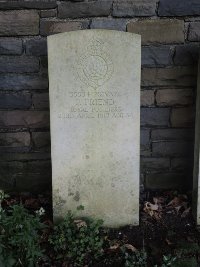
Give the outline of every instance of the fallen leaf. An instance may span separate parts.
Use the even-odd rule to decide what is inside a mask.
[[[126,244],[123,246],[130,250],[134,252],[138,251],[133,245],[129,244]]]
[[[74,222],[77,226],[79,228],[83,227],[87,227],[87,225],[85,221],[81,220],[74,220]]]
[[[168,245],[172,245],[173,244],[170,240],[166,238],[165,240]]]
[[[161,204],[159,205],[164,204],[165,200],[163,197],[153,197],[153,200],[155,204]]]
[[[157,211],[159,207],[158,206],[157,204],[153,204],[149,202],[146,202],[145,204],[145,208],[146,210]]]
[[[115,250],[119,248],[120,246],[121,245],[117,243],[111,246],[110,247],[109,249],[111,250]]]
[[[186,209],[185,210],[182,214],[181,217],[184,218],[188,215],[191,209],[191,207],[190,207]]]
[[[160,212],[162,208],[157,205],[158,204],[153,204],[149,202],[146,202],[144,205],[144,211],[149,215],[152,217],[153,217],[158,220],[161,218],[161,214]]]

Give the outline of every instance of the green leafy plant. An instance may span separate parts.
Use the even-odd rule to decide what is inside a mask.
[[[88,220],[87,222],[82,220],[75,220],[71,212],[68,212],[68,214],[64,220],[53,228],[55,229],[49,239],[51,245],[52,244],[56,253],[58,253],[58,258],[61,258],[73,262],[74,266],[83,266],[84,262],[93,261],[98,259],[102,254],[103,239],[101,237],[100,232],[100,228],[102,225],[103,221],[99,220]]]
[[[4,211],[2,206],[2,202],[7,198],[10,196],[8,194],[4,194],[6,193],[2,190],[0,190],[0,219],[1,219],[2,214]]]
[[[171,266],[176,262],[177,258],[178,257],[175,257],[170,254],[168,255],[164,255],[163,257],[163,261],[161,267],[166,267]],[[153,266],[156,267],[158,267],[158,265]]]
[[[43,256],[40,246],[40,233],[42,229],[46,226],[42,223],[41,224],[39,215],[32,215],[21,205],[12,205],[9,210],[5,212],[1,212],[0,225],[0,266],[5,267],[20,266],[29,267],[33,267],[37,265],[39,258]]]
[[[147,265],[147,254],[144,250],[138,251],[132,251],[128,250],[124,247],[121,248],[123,255],[124,263],[124,267],[146,267]]]

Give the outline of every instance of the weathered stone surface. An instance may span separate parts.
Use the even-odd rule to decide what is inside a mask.
[[[49,151],[50,149],[50,133],[48,132],[33,132],[32,135],[32,139],[34,146],[35,150]]]
[[[57,15],[57,9],[53,9],[49,10],[41,10],[40,14],[41,18],[43,18],[56,17]]]
[[[145,155],[149,155],[150,153],[150,130],[148,129],[141,129],[140,136],[140,154],[144,156]]]
[[[10,127],[15,128],[44,128],[49,127],[49,112],[41,111],[0,111],[0,128],[8,128]]]
[[[158,90],[156,94],[156,101],[157,105],[161,106],[165,106],[184,105],[188,105],[193,103],[193,90],[191,89],[165,89],[161,90]]]
[[[90,27],[92,29],[108,29],[115,30],[126,31],[126,25],[127,21],[124,19],[117,19],[105,18],[103,19],[92,19],[92,21]]]
[[[142,86],[170,86],[168,85],[175,86],[182,86],[186,87],[192,86],[196,86],[196,68],[192,66],[190,67],[183,66],[181,67],[161,68],[144,68],[142,71]]]
[[[190,45],[186,44],[188,45],[182,45],[176,46],[175,55],[173,59],[174,60],[174,64],[177,65],[181,66],[182,65],[196,65],[198,60],[199,55],[199,51],[200,47],[198,43],[198,45],[188,44]]]
[[[141,93],[141,106],[153,106],[154,104],[154,90],[142,90]]]
[[[21,39],[13,38],[5,38],[1,37],[0,40],[0,55],[21,55],[23,50],[22,45],[22,41]]]
[[[194,133],[193,129],[175,129],[171,128],[169,129],[153,129],[151,133],[151,136],[152,140],[193,140]]]
[[[46,38],[34,38],[27,40],[25,43],[26,49],[26,53],[27,55],[40,56],[46,56],[47,54],[47,42]]]
[[[174,20],[166,19],[159,20],[153,19],[155,20],[147,20],[133,21],[127,24],[127,31],[136,33],[141,34],[142,38],[142,42],[143,44],[156,43],[183,43],[184,41],[184,21],[173,19]]]
[[[0,74],[0,89],[3,90],[16,90],[39,89],[47,89],[48,87],[48,80],[46,77],[42,77],[37,75],[23,75],[9,74]]]
[[[159,16],[187,16],[191,15],[195,16],[196,15],[200,15],[200,4],[199,0],[189,0],[191,1],[185,0],[160,0],[158,12]]]
[[[170,109],[168,108],[142,108],[141,111],[141,125],[146,126],[168,126],[169,124],[169,119]]]
[[[45,36],[58,33],[72,31],[84,29],[88,28],[89,24],[89,22],[88,20],[84,21],[68,21],[50,20],[46,20],[42,19],[40,23],[40,34],[44,36]]]
[[[54,218],[65,216],[67,210],[75,210],[81,203],[85,208],[82,215],[103,219],[105,225],[115,227],[128,224],[138,224],[139,220],[139,138],[140,82],[140,72],[141,64],[140,60],[141,48],[140,36],[117,31],[91,30],[60,34],[48,37],[48,57],[49,65],[51,128],[52,155]]]
[[[29,93],[8,93],[0,92],[0,109],[26,109],[30,108],[32,103],[31,98],[31,94]]]
[[[146,0],[122,0],[114,0],[113,7],[113,16],[120,17],[128,17],[147,16],[152,16],[156,15],[156,6],[157,0],[150,0],[152,1]]]
[[[141,161],[141,169],[142,171],[157,170],[161,169],[161,170],[165,169],[165,170],[170,168],[170,159],[168,158],[153,158],[155,157],[143,158],[142,156]]]
[[[1,24],[0,31],[0,36],[8,36],[17,35],[15,36],[24,35],[37,35],[39,32],[39,16],[37,12],[33,10],[29,11],[25,10],[21,10],[17,11],[1,11],[0,14],[0,26]]]
[[[0,73],[26,73],[39,72],[39,59],[35,57],[21,56],[0,56]]]
[[[155,190],[162,189],[178,189],[176,188],[182,189],[186,189],[191,188],[191,185],[186,174],[185,173],[169,172],[159,172],[154,173],[148,173],[146,176],[145,183],[145,187],[148,189],[157,189]]]
[[[191,22],[189,25],[189,29],[188,40],[191,41],[198,41],[199,43],[200,39],[200,22]]]
[[[32,101],[33,101],[33,105],[35,109],[39,109],[43,110],[45,109],[49,109],[49,94],[47,93],[40,93],[36,94],[33,94]]]
[[[172,65],[172,62],[173,48],[169,46],[148,46],[142,48],[142,66],[146,67],[157,66],[163,66]]]
[[[0,133],[0,150],[2,146],[3,147],[9,147],[13,148],[18,147],[29,147],[30,145],[30,134],[27,132],[19,132],[15,133]]]
[[[1,0],[0,7],[2,9],[16,9],[27,8],[40,9],[55,8],[57,5],[56,0],[21,0],[15,0],[9,1],[5,0]]]
[[[171,114],[171,123],[172,127],[192,127],[194,124],[194,119],[195,115],[194,112],[194,108],[190,107],[186,108],[173,108]]]
[[[153,142],[152,145],[152,152],[154,156],[185,156],[192,155],[193,149],[193,143],[188,141],[167,141],[163,142]]]
[[[112,1],[110,0],[98,0],[98,1],[78,2],[68,2],[70,1],[64,2],[64,1],[59,3],[58,6],[58,17],[63,19],[64,18],[69,18],[94,17],[94,16],[98,17],[103,16],[107,16],[110,14],[112,5]]]
[[[171,168],[175,170],[192,170],[193,161],[191,157],[189,158],[188,159],[188,154],[187,157],[183,158],[173,158],[171,161]]]

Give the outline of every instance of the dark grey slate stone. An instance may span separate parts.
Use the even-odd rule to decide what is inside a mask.
[[[33,132],[32,135],[32,139],[34,146],[34,150],[37,151],[41,151],[46,152],[50,151],[50,133],[48,132]]]
[[[23,191],[35,193],[39,193],[50,192],[51,190],[51,166],[49,167],[44,167],[42,168],[46,171],[41,173],[39,169],[37,173],[26,172],[18,173],[16,175],[15,182],[16,180],[14,190],[20,191],[24,192]]]
[[[49,94],[47,93],[34,93],[32,97],[33,104],[34,108],[38,110],[42,110],[49,109]]]
[[[187,45],[189,44],[185,45],[176,46],[175,54],[174,59],[174,64],[177,65],[181,66],[182,65],[196,65],[198,62],[200,46],[199,44],[197,45],[191,44]]]
[[[153,129],[151,133],[151,136],[152,140],[193,140],[194,138],[194,130],[192,129],[177,129],[170,128],[166,129]]]
[[[47,89],[48,87],[48,80],[46,77],[42,77],[38,75],[29,75],[5,74],[0,74],[0,90],[16,90],[41,89]]]
[[[196,86],[196,82],[197,70],[196,66],[172,66],[174,67],[162,68],[164,67],[148,68],[143,68],[142,71],[142,76],[141,85],[147,87],[152,86],[179,86],[186,87]]]
[[[3,9],[19,9],[23,8],[38,9],[44,9],[53,8],[57,7],[57,1],[55,0],[19,0],[1,0],[0,4],[0,8]]]
[[[39,59],[35,57],[20,56],[10,56],[12,57],[6,56],[0,56],[0,73],[26,73],[39,72]]]
[[[36,152],[32,152],[32,151],[28,153],[8,153],[2,154],[0,158],[0,162],[5,161],[11,161],[9,162],[18,161],[25,161],[42,160],[50,160],[51,158],[51,157],[50,153]]]
[[[154,157],[144,158],[142,156],[141,161],[141,170],[145,171],[154,170],[165,169],[165,170],[170,168],[170,159],[168,158],[156,158]]]
[[[30,39],[25,42],[26,48],[26,54],[29,55],[39,56],[43,56],[47,55],[47,42],[46,38],[32,38],[34,39]]]
[[[150,149],[150,129],[141,129],[140,134],[140,154],[143,156],[149,156],[151,152]]]
[[[43,36],[45,36],[58,33],[71,31],[78,30],[87,29],[89,25],[89,20],[81,20],[77,21],[73,20],[69,21],[70,20],[64,21],[66,20],[55,20],[53,19],[49,20],[45,19],[41,19],[40,22],[40,34]]]
[[[152,145],[152,152],[154,156],[188,156],[188,155],[192,156],[193,150],[193,143],[188,141],[166,141],[164,142],[153,142]]]
[[[4,153],[15,152],[22,152],[29,151],[30,149],[30,133],[26,132],[16,132],[14,133],[0,133],[0,152],[6,152]]]
[[[200,1],[198,0],[160,0],[158,12],[159,16],[179,16],[200,15]]]
[[[141,134],[140,139],[141,149],[144,150],[149,148],[150,140],[150,130],[148,129],[141,129]]]
[[[172,127],[194,127],[195,114],[194,110],[194,106],[187,106],[189,107],[185,107],[175,108],[175,107],[171,109],[171,114],[170,119]]]
[[[26,109],[30,108],[32,103],[31,98],[31,94],[29,93],[7,93],[1,92],[0,95],[0,109]]]
[[[190,156],[190,158],[186,157],[182,158],[173,158],[171,161],[171,168],[177,170],[188,170],[192,171],[193,165],[193,160]]]
[[[126,22],[128,22],[124,19],[92,19],[92,21],[90,27],[92,29],[109,29],[113,30],[126,31]]]
[[[200,22],[191,22],[189,25],[189,29],[188,40],[191,41],[195,41],[199,42],[200,40]]]
[[[113,3],[113,16],[120,17],[128,17],[147,16],[152,16],[156,15],[156,5],[157,1],[155,0],[150,0],[152,1],[146,0],[115,0]]]
[[[142,108],[141,111],[141,125],[146,126],[168,126],[169,124],[170,109],[168,108]]]
[[[0,11],[0,26],[1,24],[0,31],[0,36],[15,36],[34,35],[38,35],[39,31],[39,16],[38,11],[34,10],[12,10],[10,11]]]
[[[110,0],[99,0],[99,1],[79,2],[60,2],[60,4],[58,6],[58,17],[61,18],[74,18],[89,17],[104,16],[108,16],[110,13],[112,5],[112,1]]]
[[[25,129],[48,128],[49,128],[49,112],[45,111],[21,110],[11,110],[13,111],[0,110],[0,128],[5,129],[9,128],[13,130],[14,129],[21,129],[21,128]]]
[[[160,172],[147,173],[145,179],[145,185],[146,189],[157,189],[155,190],[162,189],[187,189],[187,190],[192,187],[191,179],[189,179],[187,174],[184,172],[185,173],[175,172],[164,172],[164,174],[161,170]]]
[[[148,46],[146,47],[142,47],[142,66],[146,67],[157,66],[165,66],[170,65],[172,64],[173,48],[169,46]]]
[[[41,10],[40,14],[41,18],[43,18],[56,17],[57,15],[57,9],[52,9],[48,10]]]
[[[22,41],[21,39],[11,38],[5,38],[1,37],[0,40],[0,55],[21,55],[23,50],[22,45]]]

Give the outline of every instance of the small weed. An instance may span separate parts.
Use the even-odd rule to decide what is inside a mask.
[[[5,212],[1,212],[0,225],[0,266],[6,267],[19,266],[30,267],[34,267],[39,259],[43,254],[40,248],[40,237],[39,232],[44,229],[45,225],[41,223],[38,215],[35,216],[28,213],[28,211],[21,205],[13,205],[9,210]]]
[[[54,228],[54,233],[50,236],[49,241],[53,246],[56,253],[58,253],[58,257],[63,259],[72,261],[74,264],[74,266],[83,266],[84,262],[97,260],[102,254],[102,250],[103,240],[100,235],[100,228],[103,222],[100,220],[90,220],[86,223],[85,221],[79,220],[75,220],[71,212],[68,212],[68,214],[64,220],[56,226]]]
[[[163,257],[163,261],[161,267],[166,267],[171,266],[176,262],[177,258],[171,255],[164,255]],[[153,266],[156,267],[158,267],[158,265]]]
[[[5,194],[6,193],[2,190],[0,190],[0,220],[2,215],[2,214],[4,211],[2,207],[2,203],[5,199],[9,197],[9,195]]]
[[[127,248],[122,247],[121,249],[123,254],[122,253],[122,258],[124,262],[124,267],[146,267],[147,265],[147,254],[144,250],[138,251],[132,251],[125,249]]]

